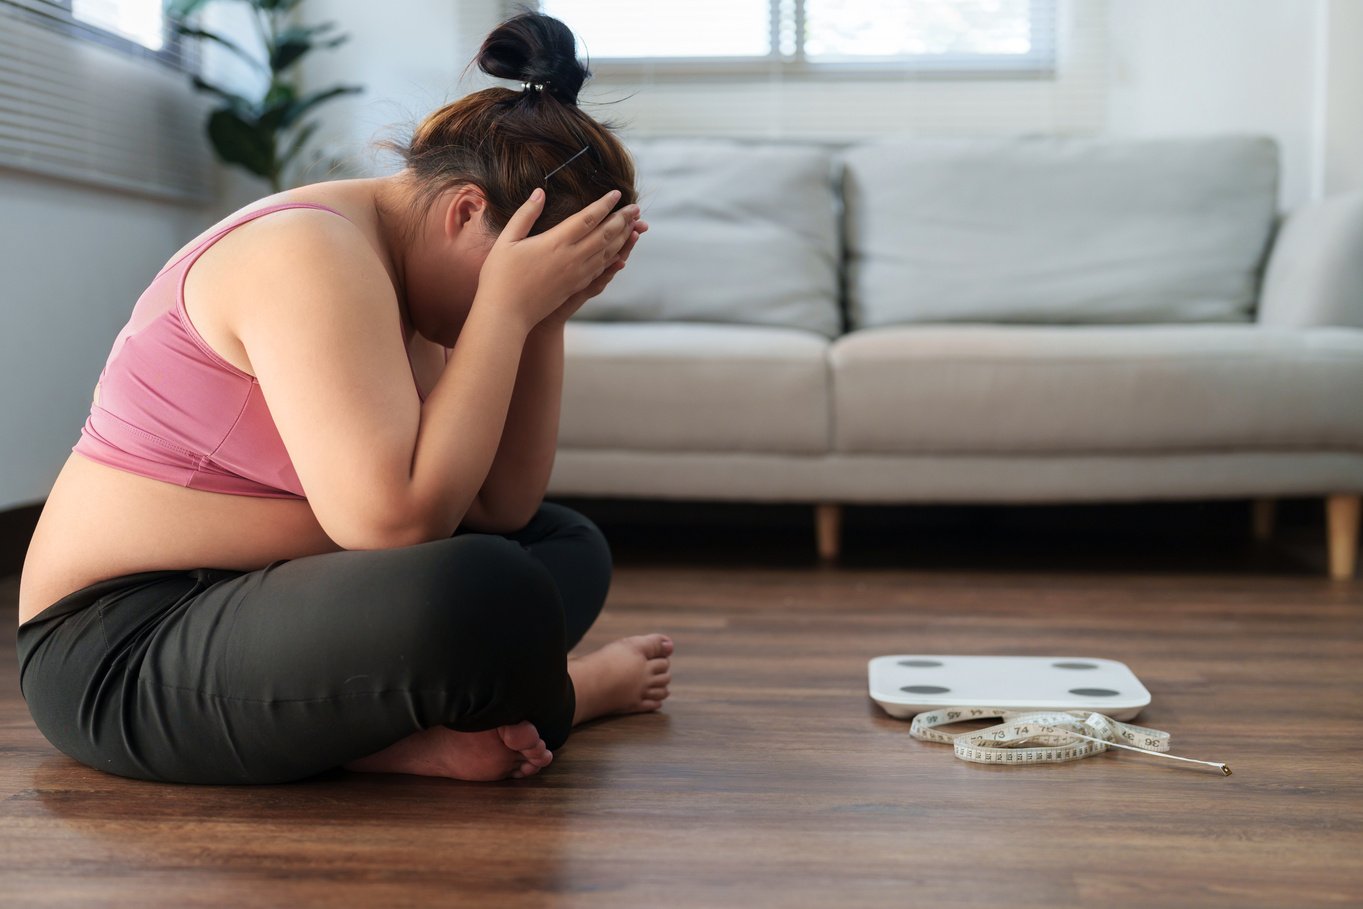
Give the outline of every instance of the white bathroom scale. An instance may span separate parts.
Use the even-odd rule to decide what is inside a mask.
[[[918,713],[942,707],[993,707],[1009,709],[1086,709],[1121,721],[1135,717],[1151,700],[1150,694],[1126,664],[1114,660],[1075,656],[1017,656],[902,654],[876,657],[867,662],[870,697],[893,717],[909,718]]]

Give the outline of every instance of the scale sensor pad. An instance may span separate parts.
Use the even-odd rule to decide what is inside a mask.
[[[906,718],[941,707],[991,707],[1011,709],[1090,710],[1121,721],[1135,717],[1151,700],[1150,694],[1124,662],[1098,658],[1069,656],[1010,656],[903,654],[875,657],[868,662],[869,694],[891,717]]]

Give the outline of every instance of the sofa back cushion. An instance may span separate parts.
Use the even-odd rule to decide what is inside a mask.
[[[1274,225],[1278,167],[1274,140],[1250,135],[1155,140],[1036,138],[992,140],[882,140],[849,148],[841,153],[848,256],[848,317],[852,328],[919,322],[1108,323],[1251,322],[1259,270]]]
[[[628,262],[601,294],[586,302],[573,318],[614,321],[658,320],[733,323],[802,328],[833,338],[840,333],[838,209],[833,186],[834,150],[814,144],[745,142],[731,139],[642,137],[624,140],[634,157],[643,218],[649,226]]]

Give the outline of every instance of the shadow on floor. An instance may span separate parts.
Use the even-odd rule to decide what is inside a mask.
[[[1033,505],[848,505],[843,508],[840,567],[928,570],[1039,571],[1138,571],[1326,576],[1326,553],[1323,499],[1279,499],[1273,535],[1267,542],[1253,539],[1250,500]],[[818,566],[811,505],[623,500],[550,496],[550,500],[572,507],[594,520],[608,536],[617,563],[636,565],[691,565],[787,567]]]

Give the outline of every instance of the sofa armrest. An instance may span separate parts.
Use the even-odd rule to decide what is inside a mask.
[[[1266,325],[1296,327],[1319,326],[1339,326],[1363,328],[1363,193],[1354,192],[1307,205],[1291,214],[1279,230],[1266,268],[1258,311],[1258,323]]]

